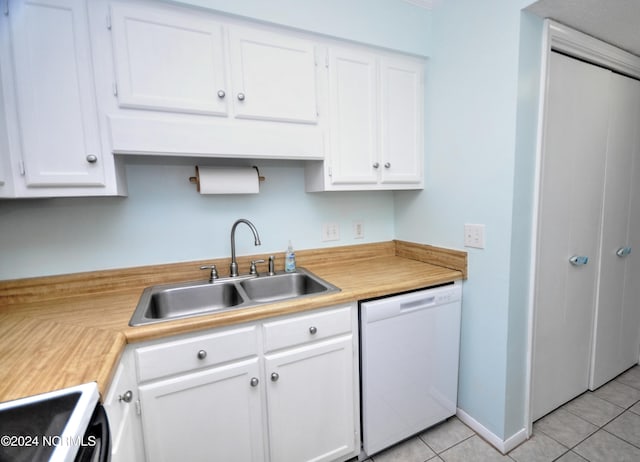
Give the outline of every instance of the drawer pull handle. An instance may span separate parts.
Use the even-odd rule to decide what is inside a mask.
[[[251,387],[256,387],[259,383],[259,379],[255,377],[252,377],[250,381],[250,382]]]
[[[315,335],[317,332],[317,328],[315,326],[311,326],[310,328],[309,326],[309,332],[311,335]]]
[[[275,372],[273,372],[270,377],[272,382],[275,382],[279,380],[279,374]]]
[[[118,400],[120,402],[130,403],[132,401],[133,395],[132,391],[131,390],[127,390],[123,395],[119,395]]]
[[[207,355],[207,352],[204,350],[199,350],[197,354],[197,358],[201,360],[205,359]]]

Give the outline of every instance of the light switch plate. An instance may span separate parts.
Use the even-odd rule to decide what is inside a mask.
[[[485,224],[464,224],[464,246],[469,247],[483,249],[485,248]]]
[[[364,225],[362,221],[358,220],[353,222],[353,235],[354,239],[363,239],[364,237]]]
[[[338,223],[324,223],[322,226],[322,241],[335,241],[340,240],[340,236],[339,225]]]

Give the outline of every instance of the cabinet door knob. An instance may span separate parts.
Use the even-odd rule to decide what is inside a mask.
[[[259,383],[259,379],[255,377],[252,377],[250,380],[250,386],[252,387],[256,387]]]
[[[392,167],[391,166],[390,162],[386,162],[384,165],[384,167],[388,169],[388,168]]]
[[[272,382],[275,382],[279,380],[279,374],[275,372],[273,372],[270,377]]]
[[[130,403],[132,401],[133,395],[132,391],[130,390],[129,390],[124,393],[125,394],[119,395],[118,400],[120,402]]]
[[[317,333],[317,328],[315,326],[311,326],[310,328],[309,326],[309,333],[313,335]]]
[[[90,154],[86,156],[86,159],[88,163],[96,163],[98,159],[96,155],[92,154]]]
[[[207,355],[207,352],[204,350],[199,350],[197,354],[197,358],[201,360],[205,359]]]
[[[220,99],[223,99],[226,95],[225,91],[223,90],[218,90],[217,95]]]
[[[245,99],[245,94],[241,92],[242,93],[238,93],[237,98],[240,101],[244,101]]]
[[[375,169],[379,168],[379,164],[380,163],[376,162],[374,163],[373,164],[373,168]]]

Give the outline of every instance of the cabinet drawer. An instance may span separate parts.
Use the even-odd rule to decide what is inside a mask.
[[[264,323],[264,343],[266,352],[342,334],[351,332],[352,326],[352,315],[351,306],[345,306],[307,315],[303,315],[276,321]]]
[[[173,374],[182,373],[206,367],[241,358],[257,355],[258,351],[256,325],[243,328],[220,331],[206,335],[201,335],[168,342],[137,348],[135,353],[138,369],[139,381],[142,382]]]

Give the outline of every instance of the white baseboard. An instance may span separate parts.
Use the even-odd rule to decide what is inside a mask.
[[[472,417],[458,407],[456,414],[458,418],[504,455],[528,439],[527,430],[528,429],[524,428],[506,440],[503,440],[478,422]]]

